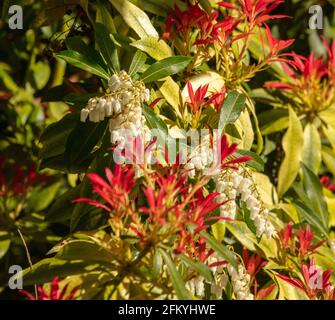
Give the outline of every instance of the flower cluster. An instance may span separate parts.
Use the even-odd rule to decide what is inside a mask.
[[[293,255],[297,255],[302,258],[307,255],[311,254],[326,241],[320,241],[313,244],[313,242],[315,235],[311,230],[310,225],[307,225],[305,229],[299,226],[299,231],[297,235],[294,232],[292,223],[290,223],[278,234],[282,248]]]
[[[34,163],[27,167],[17,162],[13,164],[8,162],[2,157],[0,157],[0,196],[3,197],[14,195],[15,196],[22,196],[26,194],[34,185],[45,182],[49,178],[44,174],[38,174],[36,170],[36,164]],[[12,174],[12,178],[7,176],[8,173]]]
[[[141,106],[143,102],[148,102],[150,98],[150,91],[146,89],[143,83],[139,81],[134,81],[125,71],[121,71],[119,75],[114,74],[108,81],[109,92],[101,97],[91,98],[88,103],[87,107],[81,110],[81,121],[85,122],[89,117],[89,121],[95,122],[104,121],[105,117],[109,118],[109,129],[111,133],[111,139],[112,143],[124,143],[125,137],[124,130],[128,130],[135,137],[142,132],[145,123],[145,119],[142,113],[142,108]]]
[[[289,64],[284,62],[282,65],[287,76],[277,81],[266,82],[265,87],[269,89],[279,89],[287,97],[299,114],[305,114],[312,121],[318,113],[329,108],[334,104],[335,98],[335,58],[335,41],[333,41],[331,48],[328,43],[324,40],[328,55],[328,59],[322,56],[318,57],[312,52],[307,58],[295,53],[291,53],[293,60]]]
[[[256,233],[257,237],[261,237],[264,233],[269,238],[271,238],[275,231],[274,227],[268,218],[269,210],[264,205],[261,199],[255,183],[249,170],[245,169],[241,169],[237,170],[225,170],[222,175],[216,177],[216,189],[220,194],[216,201],[222,202],[226,201],[227,202],[220,207],[221,215],[231,219],[235,219],[237,208],[236,202],[239,198],[243,201],[250,212],[250,217],[256,228]]]
[[[24,290],[19,290],[22,294],[26,295],[28,300],[75,300],[76,298],[76,294],[78,293],[79,287],[74,287],[70,292],[66,292],[68,291],[69,283],[68,283],[64,286],[62,290],[60,290],[59,283],[59,278],[55,277],[51,283],[49,292],[46,291],[43,287],[44,286],[37,286],[38,296],[36,297],[32,294]]]
[[[114,170],[106,169],[107,181],[95,173],[87,174],[93,186],[93,192],[98,194],[103,199],[99,201],[88,198],[79,198],[74,202],[81,202],[101,208],[110,214],[111,225],[120,233],[128,233],[129,229],[137,235],[142,245],[164,241],[175,237],[173,244],[177,253],[186,252],[190,255],[194,253],[198,239],[194,239],[201,233],[209,227],[208,222],[214,220],[220,220],[220,217],[208,217],[209,214],[221,205],[214,201],[218,194],[214,193],[204,196],[202,188],[207,179],[200,180],[196,185],[188,185],[186,172],[173,171],[173,169],[160,167],[161,172],[158,170],[146,175],[147,183],[142,187],[145,205],[139,206],[136,197],[132,197],[132,192],[136,183],[135,172],[133,166],[125,166],[115,165]],[[143,216],[148,220],[147,225],[142,222]],[[190,225],[195,227],[190,229]]]
[[[283,280],[289,283],[293,286],[302,291],[312,300],[316,299],[333,300],[335,299],[335,291],[334,287],[330,284],[329,280],[331,275],[333,271],[329,269],[324,271],[318,269],[314,261],[314,258],[312,257],[309,263],[302,263],[301,269],[303,276],[303,282],[299,279],[279,274],[278,276]]]
[[[227,270],[231,279],[232,283],[233,290],[237,300],[254,300],[254,296],[250,292],[250,276],[247,272],[247,271],[243,265],[244,264],[238,264],[238,269],[237,269],[230,264],[227,265]]]
[[[172,39],[174,46],[184,55],[194,55],[194,65],[213,58],[213,47],[214,45],[217,69],[224,78],[226,82],[226,87],[236,87],[243,81],[247,81],[255,75],[255,73],[265,69],[269,64],[279,61],[287,61],[288,55],[280,52],[290,46],[295,40],[279,40],[273,37],[269,28],[266,23],[269,20],[288,17],[284,15],[271,15],[272,11],[284,1],[278,0],[258,0],[254,1],[248,0],[242,0],[235,4],[228,2],[218,2],[219,10],[213,10],[209,13],[203,10],[198,3],[193,5],[189,4],[187,8],[183,11],[176,5],[166,21],[166,29],[163,37],[166,39]],[[259,37],[263,46],[263,55],[255,65],[246,66],[243,61],[247,58],[248,45],[252,37]],[[241,50],[233,51],[233,45],[237,43]],[[268,48],[265,48],[265,43],[264,38],[266,39]]]
[[[227,263],[220,258],[217,253],[213,252],[208,258],[206,262],[208,266],[209,266],[213,276],[213,282],[209,283],[202,276],[198,276],[193,278],[186,283],[187,288],[196,296],[204,298],[205,294],[205,284],[210,285],[210,292],[218,299],[222,299],[222,294],[227,284],[228,278],[225,267]]]

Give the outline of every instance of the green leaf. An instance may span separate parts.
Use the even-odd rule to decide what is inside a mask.
[[[120,14],[129,27],[133,29],[141,39],[148,37],[153,37],[158,39],[159,35],[153,26],[149,18],[146,13],[136,6],[127,0],[109,0],[112,4]]]
[[[71,214],[76,204],[72,202],[74,201],[73,200],[80,197],[80,186],[79,184],[76,188],[72,189],[69,190],[57,198],[57,199],[52,205],[48,211],[47,213],[46,220],[47,221],[52,223],[65,221],[70,219],[71,218]]]
[[[302,218],[303,218],[312,226],[316,228],[320,232],[322,236],[328,238],[328,229],[324,226],[320,217],[312,208],[310,208],[304,203],[300,201],[295,201],[294,203],[298,211]]]
[[[111,71],[115,73],[119,73],[120,71],[120,64],[117,50],[110,36],[110,33],[106,27],[100,23],[96,23],[95,26],[95,38],[101,53],[108,66]]]
[[[192,59],[188,57],[182,56],[173,56],[175,57],[170,57],[155,63],[148,68],[142,75],[141,78],[144,83],[148,83],[162,79],[175,74],[185,69]]]
[[[146,37],[142,39],[131,43],[131,45],[144,52],[156,60],[159,61],[172,56],[173,54],[172,50],[166,42],[162,40],[160,40],[154,37]]]
[[[209,0],[199,0],[199,2],[201,6],[207,13],[208,14],[210,15],[213,9],[212,8],[211,4]]]
[[[73,240],[68,243],[60,249],[56,255],[56,259],[69,260],[88,260],[91,262],[104,262],[112,264],[116,260],[115,254],[105,248],[97,243],[91,240],[81,239]]]
[[[101,139],[106,129],[107,124],[104,122],[95,123],[89,122],[84,123],[79,121],[77,125],[74,129],[69,136],[66,144],[65,157],[67,164],[68,169],[70,172],[77,173],[81,172],[82,168],[82,164],[89,158],[93,149],[98,143]]]
[[[168,134],[168,130],[167,126],[163,120],[157,115],[156,114],[153,110],[146,106],[143,106],[143,113],[146,119],[149,129],[157,129],[161,130],[164,136],[167,136]]]
[[[5,256],[8,251],[8,250],[10,246],[11,241],[10,234],[6,231],[0,231],[0,260]]]
[[[246,165],[255,169],[259,172],[265,171],[264,170],[264,165],[265,165],[263,160],[260,156],[255,153],[251,151],[238,149],[238,151],[234,154],[237,156],[250,156],[253,158],[252,160],[247,162]]]
[[[279,300],[308,300],[308,296],[301,290],[295,287],[289,283],[282,279],[277,276],[273,275],[274,278],[278,284],[279,290]]]
[[[269,135],[274,133],[279,132],[285,129],[287,129],[289,121],[289,118],[287,117],[282,117],[278,119],[268,123],[263,127],[261,129],[262,134],[265,135]]]
[[[178,84],[171,78],[173,77],[167,77],[167,78],[164,82],[164,83],[158,85],[159,89],[159,90],[168,103],[172,106],[176,114],[179,118],[183,118],[179,110],[179,89],[180,91]]]
[[[40,284],[47,283],[52,281],[56,275],[62,278],[67,276],[79,274],[83,274],[88,273],[94,271],[102,271],[106,268],[110,268],[111,266],[109,263],[89,261],[89,259],[81,260],[75,260],[71,261],[54,258],[49,258],[40,261],[33,265],[32,269],[28,268],[22,271],[17,273],[14,278],[19,278],[23,276],[23,283],[26,285]]]
[[[236,223],[231,223],[227,222],[226,224],[227,228],[240,243],[251,251],[256,251],[256,246],[254,245],[258,242],[255,236],[249,229],[245,223],[241,221],[236,221]]]
[[[334,128],[335,128],[335,105],[333,104],[332,106],[325,110],[319,113],[319,117],[328,125]]]
[[[110,33],[116,33],[117,31],[112,17],[110,13],[109,14],[109,9],[107,5],[107,3],[104,3],[99,0],[97,4],[97,9],[96,22],[100,22],[101,24],[105,26]]]
[[[138,50],[135,54],[131,63],[128,74],[131,76],[133,76],[138,72],[141,70],[141,69],[145,64],[147,57],[144,53]]]
[[[236,259],[234,253],[225,246],[217,241],[216,239],[207,233],[205,232],[201,232],[201,235],[205,238],[208,245],[217,253],[223,258],[227,260],[230,264],[236,268],[237,268],[237,264]]]
[[[162,256],[166,264],[168,272],[171,278],[172,283],[178,297],[178,299],[183,300],[191,300],[191,298],[185,287],[185,285],[175,265],[171,259],[168,253],[161,249],[159,249],[160,253]]]
[[[313,123],[308,123],[305,128],[304,133],[304,143],[303,154],[302,159],[304,164],[308,167],[316,174],[318,173],[321,165],[321,139],[318,131],[316,127]]]
[[[334,177],[335,175],[335,152],[331,149],[325,146],[323,146],[322,149],[322,158],[327,168],[332,174]]]
[[[220,116],[220,118],[218,128],[221,132],[221,133],[224,132],[226,125],[229,124],[234,123],[239,117],[245,106],[246,98],[245,94],[241,94],[236,91],[231,91],[228,95],[225,99],[225,100],[221,109]]]
[[[200,275],[204,277],[208,282],[212,282],[213,280],[212,272],[211,271],[210,267],[209,267],[203,263],[195,261],[191,259],[184,255],[180,255],[180,259],[187,265],[190,267]]]
[[[334,128],[330,126],[327,127],[323,126],[322,129],[325,135],[329,141],[331,145],[333,150],[335,151],[335,128]]]
[[[324,197],[323,192],[323,188],[318,178],[308,167],[303,164],[302,166],[303,174],[303,185],[311,206],[313,210],[313,212],[319,216],[322,222],[324,229],[328,230],[328,211],[327,204]]]
[[[251,232],[256,236],[256,234],[257,230],[255,225],[253,221],[251,220],[250,215],[250,210],[249,210],[244,202],[241,203],[241,207],[243,214],[243,219]]]
[[[49,65],[42,62],[43,61],[39,61],[33,65],[29,71],[29,81],[37,90],[41,90],[42,89],[46,86],[49,80],[51,71],[50,72],[50,67]]]
[[[295,112],[290,108],[289,113],[289,127],[283,139],[283,148],[285,153],[285,157],[282,163],[279,171],[278,180],[278,196],[282,197],[284,194],[290,187],[296,178],[297,175],[300,168],[300,164],[302,152],[304,141],[303,131],[302,126]]]
[[[40,158],[45,159],[57,156],[63,154],[65,151],[66,142],[71,132],[79,121],[78,115],[74,114],[68,114],[58,121],[48,126],[44,131],[41,136],[40,141],[43,145],[43,146],[40,152]]]
[[[162,119],[157,116],[153,110],[146,106],[143,106],[143,115],[145,116],[149,129],[155,129],[155,131],[151,133],[155,134],[158,139],[156,143],[158,144],[158,147],[164,147],[167,142],[168,134],[168,129],[165,123]]]
[[[39,186],[33,190],[33,191],[27,202],[27,209],[31,212],[39,212],[46,209],[52,202],[55,198],[62,184],[61,182],[57,182],[48,186]]]
[[[57,57],[64,60],[69,63],[79,68],[96,75],[105,79],[108,80],[110,77],[107,71],[97,63],[95,59],[90,56],[87,56],[75,51],[71,50],[66,50],[58,53],[56,56]]]

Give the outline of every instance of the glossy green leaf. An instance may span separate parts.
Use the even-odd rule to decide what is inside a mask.
[[[159,90],[168,103],[172,106],[176,114],[179,118],[182,118],[182,115],[180,114],[179,107],[179,89],[180,91],[178,84],[171,78],[173,77],[167,77],[167,78],[163,83],[159,85]]]
[[[328,211],[326,202],[323,193],[323,188],[317,176],[306,166],[302,164],[303,176],[303,183],[304,189],[309,200],[311,206],[315,214],[319,216],[323,226],[327,231],[328,227]]]
[[[159,80],[178,73],[185,69],[192,59],[188,57],[180,56],[173,56],[175,57],[170,57],[163,60],[157,62],[152,65],[142,74],[141,79],[144,83],[148,83]]]
[[[303,219],[307,221],[309,224],[317,229],[323,237],[328,237],[328,227],[324,226],[320,216],[311,208],[309,207],[304,203],[300,201],[295,201],[294,203],[299,213]]]
[[[144,53],[138,50],[135,54],[131,63],[128,73],[130,76],[134,76],[135,74],[141,70],[141,69],[145,64],[147,57]]]
[[[143,113],[145,117],[149,128],[152,129],[158,129],[162,131],[162,134],[167,135],[168,135],[168,130],[167,126],[163,120],[157,115],[156,114],[153,110],[146,106],[144,106],[143,109]]]
[[[205,232],[201,232],[201,234],[205,239],[208,245],[217,253],[223,258],[227,260],[227,262],[228,262],[236,268],[237,268],[237,264],[236,259],[234,253],[230,250],[224,245],[219,242],[213,237],[207,233]]]
[[[96,242],[86,239],[76,239],[78,240],[73,240],[69,242],[60,249],[56,255],[56,259],[69,260],[83,260],[87,259],[93,262],[104,262],[109,263],[112,265],[116,258],[114,254],[103,247]]]
[[[224,102],[220,112],[220,116],[219,125],[218,124],[219,131],[224,132],[225,129],[227,124],[230,124],[235,122],[239,117],[245,106],[246,98],[246,96],[235,91],[233,91],[229,93]]]
[[[120,71],[120,64],[117,50],[110,36],[110,33],[106,27],[100,23],[96,23],[95,26],[95,38],[101,53],[103,57],[106,62],[109,69],[114,73],[119,73]]]
[[[184,255],[180,255],[180,259],[188,266],[190,267],[200,275],[204,277],[206,281],[210,282],[214,280],[213,279],[212,273],[210,267],[209,267],[203,263],[195,261],[191,259]]]
[[[141,39],[148,37],[153,37],[158,39],[159,37],[158,33],[153,26],[149,18],[146,13],[136,6],[127,0],[109,0],[112,4],[120,14],[129,27],[133,29]]]
[[[305,128],[304,133],[304,144],[302,160],[313,172],[317,174],[319,171],[321,164],[321,139],[318,131],[316,127],[313,123],[308,123]]]
[[[322,149],[322,158],[327,168],[332,174],[334,177],[335,175],[335,152],[331,149],[325,146],[323,146]]]
[[[283,139],[283,148],[285,153],[285,157],[282,163],[279,171],[278,180],[278,193],[279,197],[282,197],[286,191],[290,188],[296,177],[300,168],[300,163],[302,155],[302,151],[304,140],[303,131],[302,126],[295,112],[290,108],[289,115],[289,127]]]
[[[69,50],[65,50],[67,51],[62,51],[55,55],[57,57],[64,60],[70,64],[75,66],[88,72],[96,75],[107,80],[110,78],[110,77],[107,71],[95,61],[92,57],[84,55],[75,51]]]
[[[41,136],[40,141],[43,145],[43,146],[40,152],[40,158],[45,159],[60,155],[64,153],[66,145],[66,142],[71,132],[79,121],[78,115],[73,114],[69,114],[65,116],[60,120],[50,125],[45,129]]]
[[[237,156],[248,156],[252,157],[252,160],[247,162],[246,165],[255,169],[259,172],[265,171],[264,170],[264,165],[265,165],[263,160],[260,156],[255,153],[251,151],[238,149],[238,151],[234,154]]]
[[[46,221],[53,223],[58,222],[67,221],[65,220],[70,220],[71,216],[71,214],[76,204],[72,202],[74,201],[72,200],[79,198],[80,196],[80,186],[79,184],[76,188],[72,189],[69,190],[58,197],[47,212]]]
[[[102,2],[104,1],[98,0],[97,7],[97,11],[96,22],[98,22],[105,26],[110,33],[116,33],[117,31],[112,17],[108,9],[107,3]]]
[[[156,60],[159,61],[172,56],[173,54],[172,50],[164,40],[158,39],[154,37],[147,37],[140,40],[133,42],[131,45],[144,52]]]
[[[33,265],[32,269],[28,268],[14,275],[14,279],[18,278],[23,276],[23,281],[24,285],[42,284],[50,282],[54,279],[55,275],[62,277],[79,274],[83,274],[94,271],[101,271],[112,266],[108,263],[100,262],[93,262],[88,259],[84,260],[65,260],[54,258],[49,258],[40,261]]]
[[[185,284],[180,275],[174,263],[171,259],[170,255],[165,251],[162,249],[159,250],[166,264],[168,272],[171,278],[172,283],[178,297],[178,299],[183,300],[191,300],[191,298],[185,287]]]
[[[107,124],[104,122],[95,123],[91,122],[82,123],[84,122],[79,122],[69,136],[66,144],[65,157],[67,164],[68,170],[74,173],[81,172],[81,165],[90,157],[90,153],[102,138],[106,129]]]
[[[256,251],[256,248],[255,243],[257,243],[257,240],[255,236],[249,229],[245,223],[241,221],[237,221],[233,223],[227,222],[226,224],[227,228],[233,235],[240,242],[247,248],[251,251]]]

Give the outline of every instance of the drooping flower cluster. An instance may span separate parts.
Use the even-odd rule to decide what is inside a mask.
[[[269,212],[262,201],[251,173],[249,170],[241,168],[237,170],[226,170],[220,175],[216,177],[216,189],[220,194],[216,201],[222,202],[226,201],[227,202],[220,207],[221,215],[234,220],[237,212],[237,206],[236,201],[239,199],[243,201],[250,212],[250,218],[253,222],[256,228],[256,233],[257,237],[261,237],[264,233],[269,238],[271,238],[275,231],[273,224],[268,220]]]
[[[111,139],[112,143],[124,143],[125,139],[125,135],[124,131],[127,130],[135,137],[143,132],[141,131],[145,124],[145,119],[142,113],[142,102],[148,102],[150,98],[150,91],[146,89],[143,83],[139,81],[134,81],[125,71],[121,71],[119,75],[114,74],[108,81],[109,92],[101,97],[91,98],[88,103],[87,107],[81,110],[81,121],[85,122],[89,117],[89,121],[95,122],[104,121],[105,118],[109,118],[109,129],[111,133]]]
[[[254,300],[254,296],[250,292],[250,276],[245,268],[242,263],[238,265],[238,269],[235,268],[230,264],[227,265],[227,270],[231,279],[233,290],[237,300]]]
[[[189,171],[189,175],[194,178],[196,171],[200,171],[202,174],[211,175],[216,179],[216,176],[220,175],[222,171],[228,169],[237,170],[240,165],[253,159],[249,156],[236,156],[237,148],[237,144],[233,143],[229,144],[228,140],[226,135],[220,136],[218,131],[214,131],[214,135],[206,134],[202,134],[200,143],[191,151],[189,158],[191,159],[186,165],[186,167]]]
[[[210,292],[218,299],[222,299],[222,293],[225,288],[227,284],[228,278],[225,267],[228,264],[220,258],[216,252],[213,252],[208,258],[206,262],[208,266],[209,266],[213,276],[213,280],[210,284],[203,276],[198,276],[193,278],[186,283],[186,286],[195,296],[203,298],[205,297],[205,285],[206,283],[210,285]]]

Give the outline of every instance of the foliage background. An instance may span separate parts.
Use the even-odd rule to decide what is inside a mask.
[[[7,185],[8,193],[0,197],[0,295],[2,299],[22,299],[22,295],[7,288],[9,266],[17,264],[30,269],[25,247],[17,230],[21,230],[29,251],[33,265],[42,260],[51,249],[76,231],[95,231],[106,223],[107,218],[94,208],[86,208],[83,214],[71,200],[83,193],[80,175],[94,158],[96,162],[96,171],[102,173],[107,160],[103,156],[104,149],[92,150],[104,129],[96,125],[89,128],[94,131],[93,141],[88,141],[84,133],[87,128],[81,127],[78,121],[78,114],[68,112],[80,110],[101,87],[99,78],[77,68],[56,57],[57,53],[69,48],[80,48],[79,38],[92,48],[100,46],[95,36],[96,21],[103,23],[107,29],[115,35],[120,45],[119,54],[122,65],[129,66],[136,50],[130,43],[138,40],[138,35],[124,22],[125,16],[116,9],[118,1],[101,1],[70,0],[20,1],[2,1],[2,14],[0,25],[0,156],[1,182]],[[297,39],[290,49],[306,57],[313,50],[317,56],[326,53],[320,34],[330,40],[335,38],[335,24],[334,1],[308,1],[286,0],[274,12],[287,15],[293,19],[274,20],[269,23],[273,35],[279,39]],[[277,185],[279,167],[283,160],[282,139],[288,124],[281,125],[280,130],[272,130],[270,118],[263,114],[269,110],[269,104],[259,90],[265,82],[276,79],[271,69],[257,74],[248,85],[248,92],[256,101],[258,121],[265,143],[260,155],[265,163],[264,173],[268,177],[267,186]],[[183,1],[164,0],[130,0],[134,5],[146,12],[160,35],[164,32],[167,15],[175,2],[184,7]],[[313,152],[322,154],[324,161],[315,172],[318,177],[326,175],[333,177],[335,173],[335,151],[329,143],[323,149],[317,150],[312,144]],[[335,199],[333,194],[328,190],[318,191],[312,190],[312,197],[320,197],[327,200],[329,220],[326,232],[328,238],[334,238],[335,216]],[[7,27],[8,9],[11,4],[23,5],[24,30],[11,30]],[[308,25],[308,8],[318,2],[323,8],[325,22],[323,30],[309,30]],[[283,224],[291,220],[297,224],[301,222],[294,206],[278,201],[276,211]],[[317,259],[326,268],[334,269],[335,259],[328,256],[328,248],[324,248]],[[42,270],[29,280],[31,284],[51,281],[50,276]],[[281,297],[296,298],[295,294],[285,287],[281,292]],[[306,221],[311,224],[319,239],[323,239],[312,219]],[[164,103],[160,102],[155,110],[164,114]],[[152,48],[156,55],[163,54],[162,48]],[[62,142],[68,136],[72,137],[65,146]],[[295,198],[292,188],[286,196]],[[61,158],[63,153],[69,155],[65,162]],[[314,211],[316,200],[312,198],[311,205]],[[92,279],[87,279],[87,284],[96,280],[92,274]],[[258,148],[254,139],[253,146],[254,152]],[[67,114],[66,121],[58,122]],[[78,143],[82,143],[84,148],[78,148]],[[302,192],[300,201],[306,199]],[[148,57],[149,64],[155,60]],[[248,249],[256,248],[252,243]],[[88,298],[97,297],[92,293]],[[96,295],[101,298],[104,294],[100,293]],[[334,110],[330,117],[335,117]],[[260,251],[268,250],[263,247]]]

